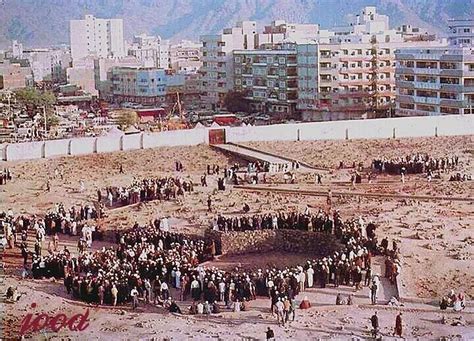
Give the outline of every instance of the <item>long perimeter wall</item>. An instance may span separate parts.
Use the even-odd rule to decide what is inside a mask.
[[[281,140],[318,140],[337,139],[422,137],[437,136],[470,135],[474,134],[474,115],[448,115],[438,116],[340,121],[273,125],[265,126],[225,127],[226,142],[268,141]],[[119,136],[54,140],[0,145],[0,160],[8,161],[45,158],[55,156],[76,155],[160,147],[167,146],[188,146],[209,143],[209,129],[193,129],[189,130],[180,130],[155,133],[143,133],[131,136]]]

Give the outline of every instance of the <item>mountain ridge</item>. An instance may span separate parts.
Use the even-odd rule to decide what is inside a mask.
[[[92,14],[98,17],[109,18],[123,18],[125,38],[129,39],[135,34],[146,33],[159,35],[166,39],[176,40],[185,39],[198,40],[199,35],[216,33],[240,20],[256,20],[260,28],[276,19],[284,19],[289,22],[302,23],[320,23],[322,28],[329,28],[335,25],[343,25],[350,15],[358,13],[365,6],[376,6],[379,13],[389,15],[391,27],[406,23],[421,27],[437,33],[446,32],[448,18],[461,16],[466,17],[473,16],[474,0],[295,0],[119,0],[0,0],[0,48],[7,48],[13,39],[19,40],[27,47],[42,47],[69,43],[69,20],[82,18],[86,14]]]

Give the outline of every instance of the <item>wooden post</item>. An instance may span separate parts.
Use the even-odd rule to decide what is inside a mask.
[[[438,127],[435,127],[435,137],[438,137]]]
[[[348,140],[349,138],[349,132],[348,128],[346,128],[345,133],[345,139]]]
[[[396,137],[396,128],[393,128],[393,136],[392,136],[394,140]]]

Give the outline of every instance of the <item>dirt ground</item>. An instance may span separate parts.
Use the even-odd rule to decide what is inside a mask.
[[[407,299],[404,307],[370,306],[366,287],[357,297],[354,306],[334,306],[336,292],[352,292],[352,288],[309,289],[307,294],[314,306],[310,310],[297,312],[297,319],[288,327],[278,327],[268,308],[269,300],[262,298],[252,302],[250,311],[238,313],[226,312],[208,317],[178,316],[163,312],[162,308],[142,305],[135,313],[128,307],[96,307],[73,301],[68,297],[62,284],[51,281],[21,280],[18,275],[21,260],[18,249],[6,251],[8,276],[4,288],[14,284],[27,296],[15,304],[6,304],[7,312],[3,323],[9,327],[10,336],[14,336],[21,319],[29,312],[64,313],[69,316],[90,309],[90,326],[82,333],[63,331],[45,336],[58,340],[63,337],[76,340],[185,339],[219,338],[228,340],[241,339],[264,339],[266,327],[273,328],[278,339],[297,339],[301,340],[322,338],[345,339],[368,337],[369,318],[377,309],[384,338],[390,340],[396,314],[403,310],[405,327],[404,334],[407,338],[432,339],[461,336],[465,339],[474,339],[474,310],[470,302],[463,313],[444,312],[448,319],[462,316],[467,327],[442,324],[442,314],[434,303],[451,289],[465,292],[470,300],[474,295],[473,245],[474,219],[474,203],[470,201],[424,201],[353,197],[335,197],[336,205],[344,218],[363,216],[378,223],[377,236],[399,241],[402,255],[402,282],[401,295]],[[227,157],[206,146],[165,148],[75,157],[63,157],[44,160],[1,163],[0,167],[10,167],[14,180],[0,188],[0,211],[12,208],[15,213],[42,214],[57,202],[63,202],[66,207],[79,203],[90,203],[96,199],[96,189],[111,185],[126,185],[135,177],[174,175],[190,178],[197,184],[207,165],[217,164],[222,168],[238,161]],[[429,183],[419,176],[410,176],[403,185],[396,176],[379,176],[371,185],[364,183],[353,188],[348,182],[351,169],[335,170],[341,160],[363,162],[367,167],[373,157],[403,155],[421,152],[436,156],[459,155],[462,162],[459,171],[474,174],[474,137],[467,136],[411,139],[251,143],[255,147],[279,154],[294,157],[314,165],[333,168],[323,176],[323,186],[314,184],[314,174],[297,174],[298,183],[286,187],[306,189],[330,189],[334,191],[445,195],[473,198],[474,182],[450,183],[444,179]],[[253,212],[276,211],[282,209],[303,209],[307,204],[314,209],[324,206],[325,198],[270,193],[265,194],[229,188],[225,192],[217,191],[217,176],[209,176],[207,189],[197,185],[194,193],[186,195],[182,202],[152,202],[110,210],[100,223],[103,228],[113,230],[128,227],[136,221],[143,223],[157,216],[170,216],[172,230],[201,234],[216,213],[239,214],[245,201]],[[232,268],[239,265],[253,267],[279,263],[284,256],[288,262],[295,262],[305,255],[285,255],[275,253],[271,254],[223,257],[210,266]],[[186,169],[182,173],[174,172],[174,162],[179,159]],[[267,186],[281,186],[281,174],[268,178],[275,183]],[[211,195],[215,211],[208,213],[206,200]],[[76,239],[63,237],[60,242],[74,247]],[[44,191],[47,177],[51,178],[52,192]],[[78,193],[80,179],[85,182],[85,192]],[[63,171],[63,179],[53,176],[56,168]],[[29,308],[31,302],[39,303],[36,309]],[[121,163],[126,174],[118,173]],[[96,242],[94,248],[104,246]],[[189,304],[180,304],[184,310]]]

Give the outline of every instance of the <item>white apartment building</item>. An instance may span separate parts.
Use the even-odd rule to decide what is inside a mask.
[[[145,34],[141,34],[134,37],[132,44],[128,48],[128,55],[136,57],[141,62],[143,67],[152,67],[168,69],[170,66],[170,44],[168,40],[163,40],[158,36],[149,36]]]
[[[70,20],[70,39],[72,59],[74,63],[79,60],[90,55],[103,58],[112,57],[123,57],[125,54],[123,34],[123,19],[104,19],[96,18],[92,15],[86,15],[84,20]]]
[[[256,44],[258,48],[263,46],[271,48],[272,46],[287,42],[297,43],[315,39],[318,35],[319,29],[320,29],[318,24],[298,24],[288,23],[284,20],[274,20],[270,26],[265,26],[264,31],[258,34]]]
[[[201,48],[202,44],[189,41],[181,41],[180,43],[171,45],[170,48],[170,61],[171,67],[175,72],[193,73],[197,72],[202,66],[201,55]]]
[[[401,116],[416,116],[455,114],[474,114],[474,47],[470,47],[431,48],[415,49],[400,49],[396,54],[397,65],[396,72],[396,83],[397,87],[396,102],[396,115]]]
[[[233,77],[232,50],[252,50],[256,48],[257,27],[255,21],[244,21],[238,23],[235,27],[224,29],[221,34],[200,36],[200,40],[202,44],[201,50],[203,66],[200,70],[201,76],[201,86],[202,100],[204,107],[211,109],[216,109],[221,107],[224,96],[229,90],[233,88]]]
[[[469,46],[474,44],[474,19],[452,19],[448,20],[449,32],[449,41],[452,45],[463,46]]]
[[[316,42],[308,44],[298,44],[297,48],[298,80],[298,103],[297,107],[305,120],[330,120],[360,118],[375,115],[374,110],[388,110],[393,106],[395,98],[395,50],[403,47],[446,46],[447,42],[419,41],[405,41],[400,32],[389,28],[389,18],[384,15],[377,14],[375,7],[365,7],[361,14],[355,17],[355,22],[346,27],[339,27],[332,31],[321,32]]]
[[[59,82],[65,80],[66,76],[66,69],[71,65],[71,55],[68,49],[64,48],[59,49],[25,49],[22,53],[23,58],[28,60],[32,69],[35,82],[48,81]]]

